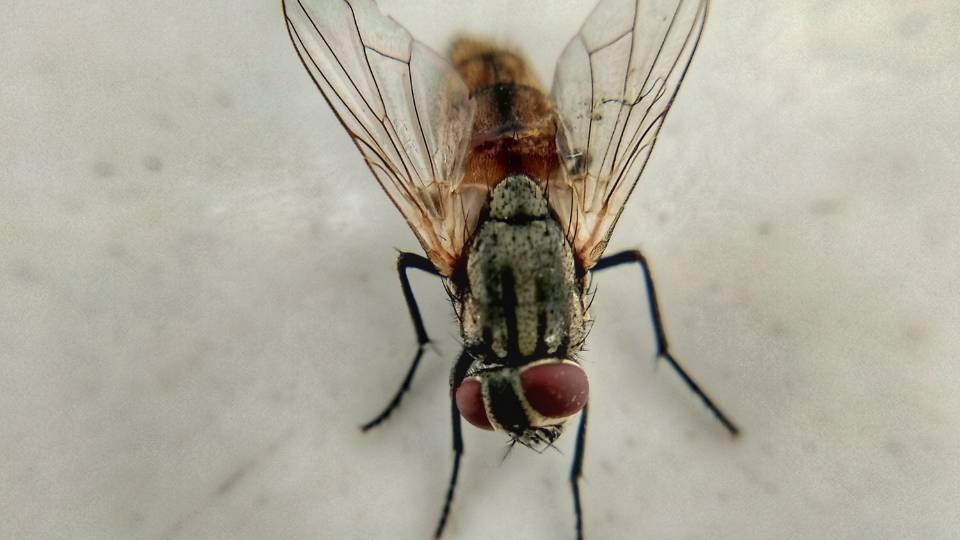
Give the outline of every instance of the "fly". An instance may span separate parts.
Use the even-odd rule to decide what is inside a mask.
[[[381,413],[362,427],[366,431],[381,423],[400,405],[429,341],[406,271],[414,268],[442,278],[458,316],[464,346],[451,371],[450,389],[454,463],[435,537],[442,536],[453,499],[462,453],[461,418],[480,428],[507,433],[511,441],[538,450],[554,444],[568,420],[579,415],[571,476],[577,539],[584,538],[579,488],[585,445],[589,382],[578,360],[591,323],[589,309],[591,272],[635,262],[642,269],[659,357],[666,360],[732,435],[739,433],[735,424],[718,408],[670,352],[649,265],[640,250],[604,256],[605,247],[626,202],[642,172],[700,39],[709,0],[601,0],[560,56],[548,95],[518,53],[479,39],[457,38],[445,59],[415,39],[369,0],[283,0],[287,30],[304,66],[357,147],[379,184],[413,230],[426,255],[401,253],[397,271],[419,345],[399,390]]]

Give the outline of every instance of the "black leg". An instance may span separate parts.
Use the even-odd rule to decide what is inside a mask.
[[[649,307],[654,328],[657,346],[657,356],[666,360],[674,369],[689,387],[702,401],[724,427],[735,437],[739,432],[739,428],[720,409],[708,396],[680,364],[669,350],[669,346],[667,340],[651,273],[648,263],[639,249],[617,253],[600,259],[593,270],[597,271],[629,263],[638,263],[643,271],[648,297]]]
[[[573,463],[570,475],[570,479],[574,502],[574,507],[576,523],[576,536],[577,540],[583,540],[583,524],[579,485],[579,481],[582,475],[582,467],[585,448],[585,439],[587,422],[588,406],[584,406],[582,410],[577,435]]]
[[[451,388],[450,392],[451,402],[451,412],[454,458],[453,467],[441,515],[434,536],[437,540],[441,537],[449,515],[453,499],[459,471],[460,460],[463,453],[463,444],[461,428],[461,417],[455,401],[455,390],[462,382],[473,359],[465,349],[455,364],[451,373]]]
[[[404,394],[409,388],[422,356],[430,341],[427,334],[411,287],[406,273],[409,268],[415,268],[439,277],[438,272],[427,258],[413,253],[402,252],[399,256],[397,263],[397,269],[402,289],[414,326],[418,343],[418,348],[410,367],[399,389],[383,411],[373,419],[362,426],[362,431],[366,431],[376,426],[385,420],[399,405]]]

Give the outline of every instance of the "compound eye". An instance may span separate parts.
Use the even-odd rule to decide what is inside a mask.
[[[483,400],[481,383],[477,378],[473,377],[465,380],[455,391],[455,398],[456,404],[463,417],[469,422],[475,426],[483,429],[492,430],[494,429],[487,415]]]
[[[524,396],[529,404],[540,414],[549,418],[564,418],[579,412],[587,403],[589,392],[589,384],[585,373],[580,366],[572,363],[563,363],[558,362],[534,365],[524,370],[520,377]]]

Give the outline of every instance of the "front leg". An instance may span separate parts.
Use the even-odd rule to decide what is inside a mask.
[[[576,536],[577,540],[583,540],[583,522],[579,480],[582,476],[582,468],[586,442],[587,415],[589,405],[585,405],[581,412],[581,416],[577,433],[575,447],[573,462],[569,479],[570,480],[574,503],[574,508],[576,524]]]
[[[461,416],[455,400],[455,392],[465,378],[473,360],[470,354],[464,349],[452,369],[450,381],[451,421],[454,456],[453,466],[444,503],[439,521],[434,534],[435,539],[441,538],[450,512],[458,478],[460,462],[463,451],[463,445],[461,425]]]
[[[410,367],[400,387],[386,407],[380,414],[365,424],[360,428],[365,432],[383,422],[399,405],[404,394],[409,388],[422,356],[430,341],[425,329],[406,271],[411,267],[437,276],[441,276],[431,262],[425,257],[413,253],[401,252],[398,258],[397,268],[403,294],[408,307],[417,337],[418,347]]]
[[[649,308],[654,328],[657,348],[657,356],[666,360],[680,376],[688,386],[700,399],[732,436],[738,435],[739,429],[736,425],[713,401],[701,388],[670,352],[653,280],[649,266],[643,254],[638,250],[630,250],[601,258],[592,270],[597,271],[629,263],[638,263],[643,271],[648,297]]]

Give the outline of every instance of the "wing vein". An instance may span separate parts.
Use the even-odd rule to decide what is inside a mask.
[[[566,159],[564,172],[571,180],[562,187],[574,191],[573,208],[565,211],[568,237],[585,269],[589,269],[601,255],[625,205],[645,169],[661,127],[688,69],[702,32],[709,0],[600,0],[560,58],[552,92],[564,130],[563,146],[565,156],[577,156],[583,159]],[[557,208],[567,204],[559,197],[553,197]]]

